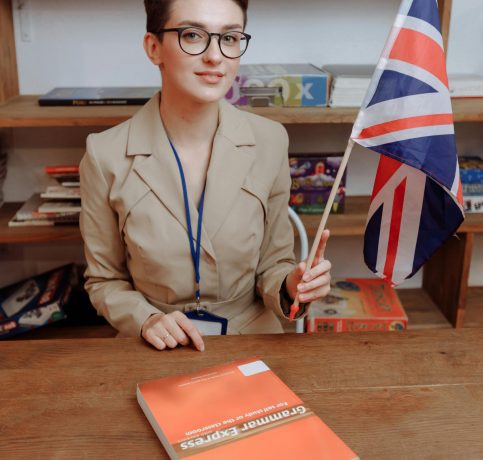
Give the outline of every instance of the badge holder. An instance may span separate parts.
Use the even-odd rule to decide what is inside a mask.
[[[205,310],[200,307],[196,309],[185,313],[186,315],[196,326],[204,335],[226,335],[227,333],[228,320],[225,318]]]

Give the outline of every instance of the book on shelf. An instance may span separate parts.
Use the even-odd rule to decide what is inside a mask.
[[[474,155],[459,156],[459,163],[460,177],[463,184],[476,184],[483,183],[483,160],[481,157]]]
[[[321,66],[330,76],[330,92],[329,107],[360,107],[363,101],[372,78],[375,69],[375,65],[339,64],[329,64]]]
[[[238,73],[230,89],[225,97],[230,103],[241,106],[264,107],[272,106],[287,107],[327,107],[328,87],[328,74],[317,67],[307,63],[303,64],[289,63],[291,64],[262,64],[240,65]]]
[[[69,264],[64,266],[29,278],[0,289],[0,339],[7,338],[48,324],[66,318],[63,307],[68,300],[73,286],[77,281],[76,269],[74,264]]]
[[[449,90],[451,98],[483,98],[483,75],[467,74],[453,74],[448,76]]]
[[[31,196],[17,211],[13,217],[9,220],[8,225],[9,227],[30,226],[50,226],[64,224],[77,224],[79,219],[79,211],[71,212],[43,212],[38,210],[45,201],[40,196],[40,194],[36,193]]]
[[[308,460],[342,460],[357,459],[356,454],[286,385],[276,375],[263,361],[255,358],[239,360],[186,374],[166,377],[137,384],[137,401],[171,459],[186,458],[200,460],[228,459],[232,460],[267,459],[291,460],[297,458]]]
[[[464,211],[470,213],[482,213],[483,211],[483,194],[479,194],[481,195],[467,195],[463,197],[463,199]]]
[[[107,105],[143,105],[153,96],[159,91],[160,87],[58,87],[53,89],[49,92],[39,97],[38,102],[40,106],[84,106]]]
[[[81,205],[80,200],[72,200],[74,201],[66,200],[62,200],[60,201],[50,201],[44,202],[39,206],[38,211],[42,213],[80,213],[81,209]]]
[[[58,185],[60,186],[47,186],[46,190],[40,194],[40,197],[44,199],[81,199],[80,191],[80,187],[69,187]]]
[[[322,213],[324,210],[342,160],[342,153],[334,154],[313,154],[309,155],[305,154],[298,154],[296,155],[291,153],[289,160],[290,172],[292,181],[291,186],[290,201],[290,205],[297,213],[306,214],[313,214]],[[337,191],[331,211],[333,213],[342,213],[344,210],[346,173],[344,172],[340,185]]]
[[[384,331],[405,330],[407,326],[407,316],[396,292],[387,281],[380,279],[348,278],[346,279],[335,279],[331,281],[331,292],[323,299],[312,303],[306,320],[307,332],[334,332],[357,331]]]
[[[44,171],[46,174],[53,175],[66,175],[73,174],[78,176],[80,168],[79,165],[50,165],[44,167]]]

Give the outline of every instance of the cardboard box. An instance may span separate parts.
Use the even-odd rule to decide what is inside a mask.
[[[298,156],[290,156],[289,162],[292,181],[290,201],[290,206],[297,212],[303,214],[317,214],[323,212],[329,196],[342,160],[342,156],[329,155],[319,156]],[[344,172],[342,179],[333,204],[331,212],[336,213],[342,213],[344,210],[345,196],[345,181],[346,173]]]
[[[270,106],[293,107],[320,107],[327,106],[328,100],[328,85],[329,79],[327,73],[310,64],[258,64],[256,65],[241,65],[237,76],[231,88],[225,97],[230,103],[241,106],[266,107]]]
[[[346,278],[348,279],[332,280],[330,294],[322,300],[312,303],[306,320],[307,332],[385,331],[405,330],[407,326],[407,317],[395,290],[385,280],[377,279]]]

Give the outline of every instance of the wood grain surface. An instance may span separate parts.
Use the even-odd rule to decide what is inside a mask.
[[[206,338],[207,350],[202,354],[187,347],[159,353],[140,340],[115,338],[0,342],[0,381],[1,385],[0,424],[0,458],[16,459],[137,458],[168,458],[136,401],[135,392],[137,382],[195,370],[240,358],[256,356],[262,359],[363,459],[482,459],[483,452],[483,329],[443,329],[400,333],[379,333],[324,335],[297,335],[235,336]]]

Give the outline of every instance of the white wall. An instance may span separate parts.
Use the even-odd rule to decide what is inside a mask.
[[[145,23],[145,17],[142,0],[106,0],[102,2],[91,0],[29,0],[31,41],[22,41],[18,11],[14,13],[20,88],[21,94],[41,94],[56,86],[88,86],[159,85],[159,72],[145,57],[142,45]],[[254,37],[244,58],[244,63],[281,62],[311,62],[317,65],[328,63],[376,63],[398,8],[399,0],[305,0],[298,2],[291,0],[251,0],[247,30]],[[25,200],[33,191],[40,191],[44,184],[42,169],[44,164],[76,162],[83,155],[85,135],[100,128],[34,129],[36,128],[12,130],[12,152],[9,161],[9,171],[4,190],[7,201]],[[483,9],[481,0],[454,0],[447,69],[451,73],[483,73]],[[343,151],[350,131],[350,125],[293,126],[288,126],[292,152]],[[45,265],[58,265],[58,256],[51,260],[51,248],[36,247],[10,248],[0,255],[0,285],[34,272]],[[369,276],[362,260],[362,238],[334,238],[327,251],[334,264],[333,274],[337,276]],[[347,191],[349,195],[370,193],[377,156],[361,148],[356,148],[349,164]],[[482,123],[456,125],[459,153],[483,153],[483,134]],[[483,285],[483,238],[477,237],[469,283]],[[82,259],[81,249],[72,243],[66,251],[69,258]],[[419,286],[422,278],[418,275],[403,287]]]

